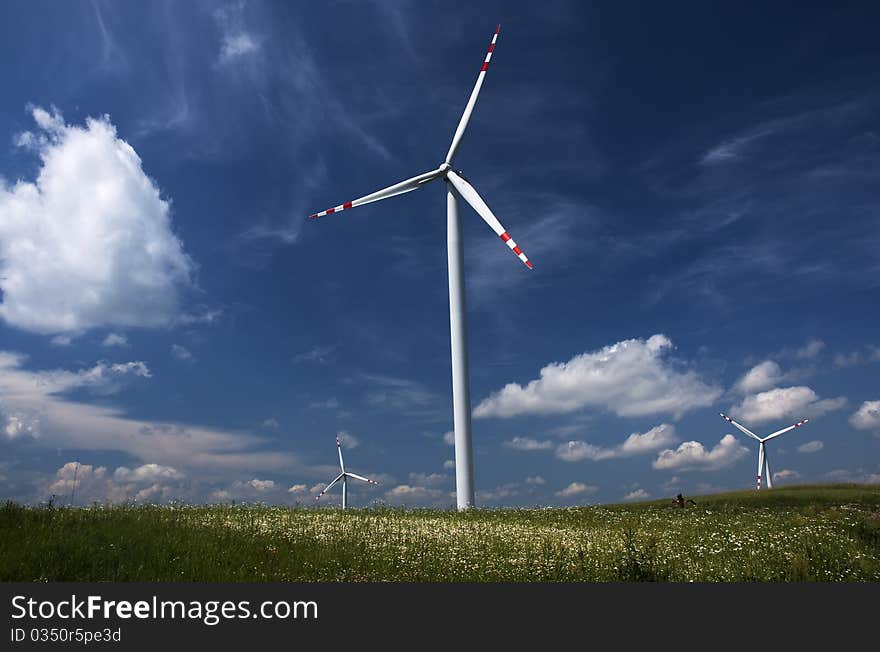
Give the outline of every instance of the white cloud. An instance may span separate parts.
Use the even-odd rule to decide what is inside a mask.
[[[455,461],[450,459],[451,460],[445,460],[443,464],[443,468],[449,470],[451,470],[455,468]]]
[[[847,354],[837,354],[834,359],[834,365],[841,368],[861,365],[876,362],[880,362],[880,347],[869,345],[863,350],[853,351]]]
[[[306,493],[308,488],[306,484],[294,484],[288,489],[288,493],[297,494],[301,494]]]
[[[0,412],[0,423],[2,423],[2,430],[4,435],[10,440],[25,436],[37,437],[39,432],[39,421],[37,417],[20,414],[10,414],[5,416]]]
[[[777,481],[788,480],[792,480],[800,478],[800,474],[796,471],[788,469],[783,469],[773,473],[773,479]]]
[[[343,447],[351,449],[357,448],[360,444],[360,441],[353,435],[344,430],[337,433],[337,437],[340,441]]]
[[[696,441],[687,441],[680,444],[676,450],[668,449],[661,451],[657,458],[652,465],[654,469],[683,471],[694,470],[716,470],[731,466],[743,457],[748,454],[747,448],[740,444],[733,435],[726,434],[713,449],[707,451],[701,443]]]
[[[19,181],[9,188],[0,183],[0,286],[3,298],[0,315],[10,325],[39,334],[68,333],[104,326],[154,327],[171,325],[178,315],[180,290],[190,287],[194,266],[171,229],[170,204],[143,170],[135,149],[119,138],[107,115],[98,119],[88,118],[84,127],[65,124],[61,114],[36,108],[31,113],[41,130],[23,139],[38,150],[42,165],[35,182]]]
[[[427,487],[436,487],[445,485],[450,483],[451,479],[449,475],[437,473],[431,473],[413,472],[409,474],[409,480],[411,485]]]
[[[598,461],[614,458],[628,457],[655,451],[675,443],[677,439],[674,426],[667,424],[661,424],[644,433],[631,433],[624,442],[612,448],[596,446],[582,441],[572,441],[559,445],[556,450],[556,457],[564,461],[575,462],[587,459]]]
[[[84,388],[94,393],[107,394],[117,389],[123,381],[150,375],[146,364],[135,362],[111,365],[101,362],[93,368],[79,371],[56,370],[32,371],[23,368],[25,355],[0,351],[0,415],[5,415],[4,428],[10,415],[29,425],[33,432],[16,434],[32,434],[42,446],[52,449],[116,451],[128,454],[139,460],[175,467],[217,470],[253,471],[297,470],[303,467],[291,453],[268,449],[264,439],[243,432],[214,429],[197,425],[140,420],[126,417],[122,411],[107,404],[95,405],[75,401],[65,396],[69,391]]]
[[[113,479],[118,482],[127,483],[154,483],[158,481],[179,480],[183,478],[184,474],[172,467],[152,463],[142,465],[133,469],[125,467],[118,467],[113,474]]]
[[[181,361],[185,361],[189,362],[194,360],[193,354],[185,347],[181,345],[177,344],[172,344],[171,349],[171,355],[176,359]]]
[[[796,450],[800,453],[814,453],[820,451],[824,448],[823,442],[819,440],[814,440],[805,443],[798,446]]]
[[[816,394],[811,388],[804,386],[792,386],[794,387],[778,388],[745,397],[740,405],[731,407],[730,412],[745,422],[759,423],[777,420],[784,418],[818,417],[828,412],[843,408],[847,403],[846,398],[842,397],[820,400]]]
[[[534,476],[529,476],[525,478],[525,483],[529,485],[538,486],[546,484],[546,480],[540,475],[536,475]]]
[[[854,471],[843,469],[836,469],[825,474],[827,479],[837,482],[867,483],[870,484],[880,484],[880,473],[873,473],[867,472],[862,469]]]
[[[507,418],[524,414],[555,414],[571,412],[587,407],[602,407],[620,416],[639,416],[668,413],[678,417],[695,408],[711,405],[722,393],[720,388],[706,384],[691,370],[682,372],[671,362],[664,360],[663,356],[673,345],[664,335],[655,335],[646,340],[636,339],[626,340],[594,352],[581,354],[564,363],[552,363],[541,369],[539,378],[523,386],[512,382],[482,401],[473,412],[475,418],[496,417]]]
[[[281,426],[278,420],[274,418],[269,418],[264,420],[261,425],[263,428],[276,430]]]
[[[455,436],[454,431],[448,431],[442,436],[443,440],[447,445],[454,446],[455,442]]]
[[[266,480],[255,478],[243,484],[252,488],[258,492],[262,493],[273,490],[277,484],[272,480]]]
[[[224,35],[219,58],[220,62],[226,62],[246,54],[254,52],[258,49],[258,45],[252,37],[246,33],[240,33],[232,35]]]
[[[231,3],[214,11],[214,16],[220,32],[221,39],[220,50],[217,61],[219,65],[228,64],[248,55],[253,55],[261,48],[258,41],[246,28],[244,18],[245,3]]]
[[[880,400],[875,401],[865,401],[853,415],[849,419],[850,424],[855,428],[862,430],[871,430],[880,435]]]
[[[752,368],[735,383],[735,389],[744,394],[748,394],[768,389],[777,385],[781,382],[784,376],[779,365],[775,362],[771,360],[765,360]]]
[[[107,347],[124,347],[128,346],[128,342],[126,336],[121,334],[113,333],[109,333],[102,342],[102,346]]]
[[[744,151],[750,143],[770,133],[769,131],[757,131],[745,135],[724,141],[711,148],[705,153],[701,159],[701,163],[706,166],[710,166],[728,162],[739,159],[744,155]]]
[[[650,494],[643,489],[639,488],[630,492],[623,497],[623,500],[642,500],[650,498]]]
[[[503,442],[503,446],[514,450],[523,451],[551,450],[555,447],[553,441],[543,440],[538,440],[527,437],[514,437],[513,439]]]
[[[305,362],[311,362],[321,364],[327,364],[331,355],[335,352],[337,346],[316,346],[305,352],[298,354],[293,358],[293,362],[297,364]]]
[[[73,341],[73,337],[69,335],[56,335],[50,339],[50,345],[58,347],[65,347],[70,345]]]
[[[813,339],[803,346],[795,351],[795,357],[802,359],[812,359],[818,356],[826,347],[825,343],[821,340],[817,339]]]
[[[570,497],[574,496],[594,493],[598,491],[598,487],[579,482],[572,482],[567,487],[555,493],[557,496],[564,497]]]
[[[433,503],[435,504],[449,501],[450,495],[448,491],[421,486],[416,486],[405,484],[401,484],[385,492],[385,496],[390,502],[401,503]]]
[[[87,504],[91,502],[105,502],[116,503],[132,501],[142,502],[149,501],[165,501],[185,493],[185,489],[177,482],[184,478],[183,474],[170,467],[154,464],[146,464],[134,469],[119,466],[111,476],[106,467],[96,467],[71,460],[59,468],[51,482],[45,489],[45,494],[58,496],[63,502],[72,502],[76,504]]]

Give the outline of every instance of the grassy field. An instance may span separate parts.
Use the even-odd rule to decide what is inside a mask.
[[[90,508],[23,507],[9,502],[0,508],[0,581],[817,581],[880,581],[880,485],[825,485],[699,496],[695,507],[676,509],[667,500],[625,505],[513,510],[476,510],[463,514],[437,510],[372,509],[343,511],[261,506],[97,506]]]

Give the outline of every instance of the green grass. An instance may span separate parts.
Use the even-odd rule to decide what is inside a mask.
[[[880,581],[880,485],[825,485],[738,492],[697,497],[697,506],[679,510],[665,501],[577,508],[477,510],[462,514],[438,510],[369,509],[348,511],[258,506],[97,506],[88,508],[26,507],[7,502],[0,510],[0,581]]]

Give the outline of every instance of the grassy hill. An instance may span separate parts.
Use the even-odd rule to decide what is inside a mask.
[[[667,500],[622,505],[504,510],[475,510],[463,514],[439,510],[370,509],[349,511],[259,506],[97,506],[89,508],[23,507],[9,502],[0,508],[0,581],[880,581],[880,485],[815,485],[699,496],[694,507],[678,509]]]

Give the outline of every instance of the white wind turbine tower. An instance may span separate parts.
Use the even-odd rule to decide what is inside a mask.
[[[437,179],[445,179],[447,192],[447,245],[449,288],[453,405],[455,445],[456,493],[458,510],[463,510],[474,506],[474,491],[471,430],[471,410],[469,386],[464,275],[462,265],[462,251],[461,228],[457,201],[459,196],[472,207],[529,269],[533,268],[531,263],[474,188],[452,165],[481,89],[500,31],[500,24],[493,37],[474,87],[455,132],[444,162],[437,168],[362,197],[309,216],[317,218],[415,190]]]
[[[762,487],[762,475],[766,470],[766,488],[772,488],[772,478],[765,443],[791,430],[801,426],[807,423],[810,419],[804,419],[794,424],[772,433],[762,438],[756,435],[752,432],[723,413],[719,413],[723,418],[745,434],[759,442],[758,464],[757,477],[757,488],[759,491]]]
[[[319,493],[315,498],[317,502],[331,487],[341,480],[342,484],[342,509],[347,509],[347,480],[349,477],[376,485],[380,483],[359,475],[345,471],[340,439],[337,436],[336,441],[341,472],[338,476]]]

